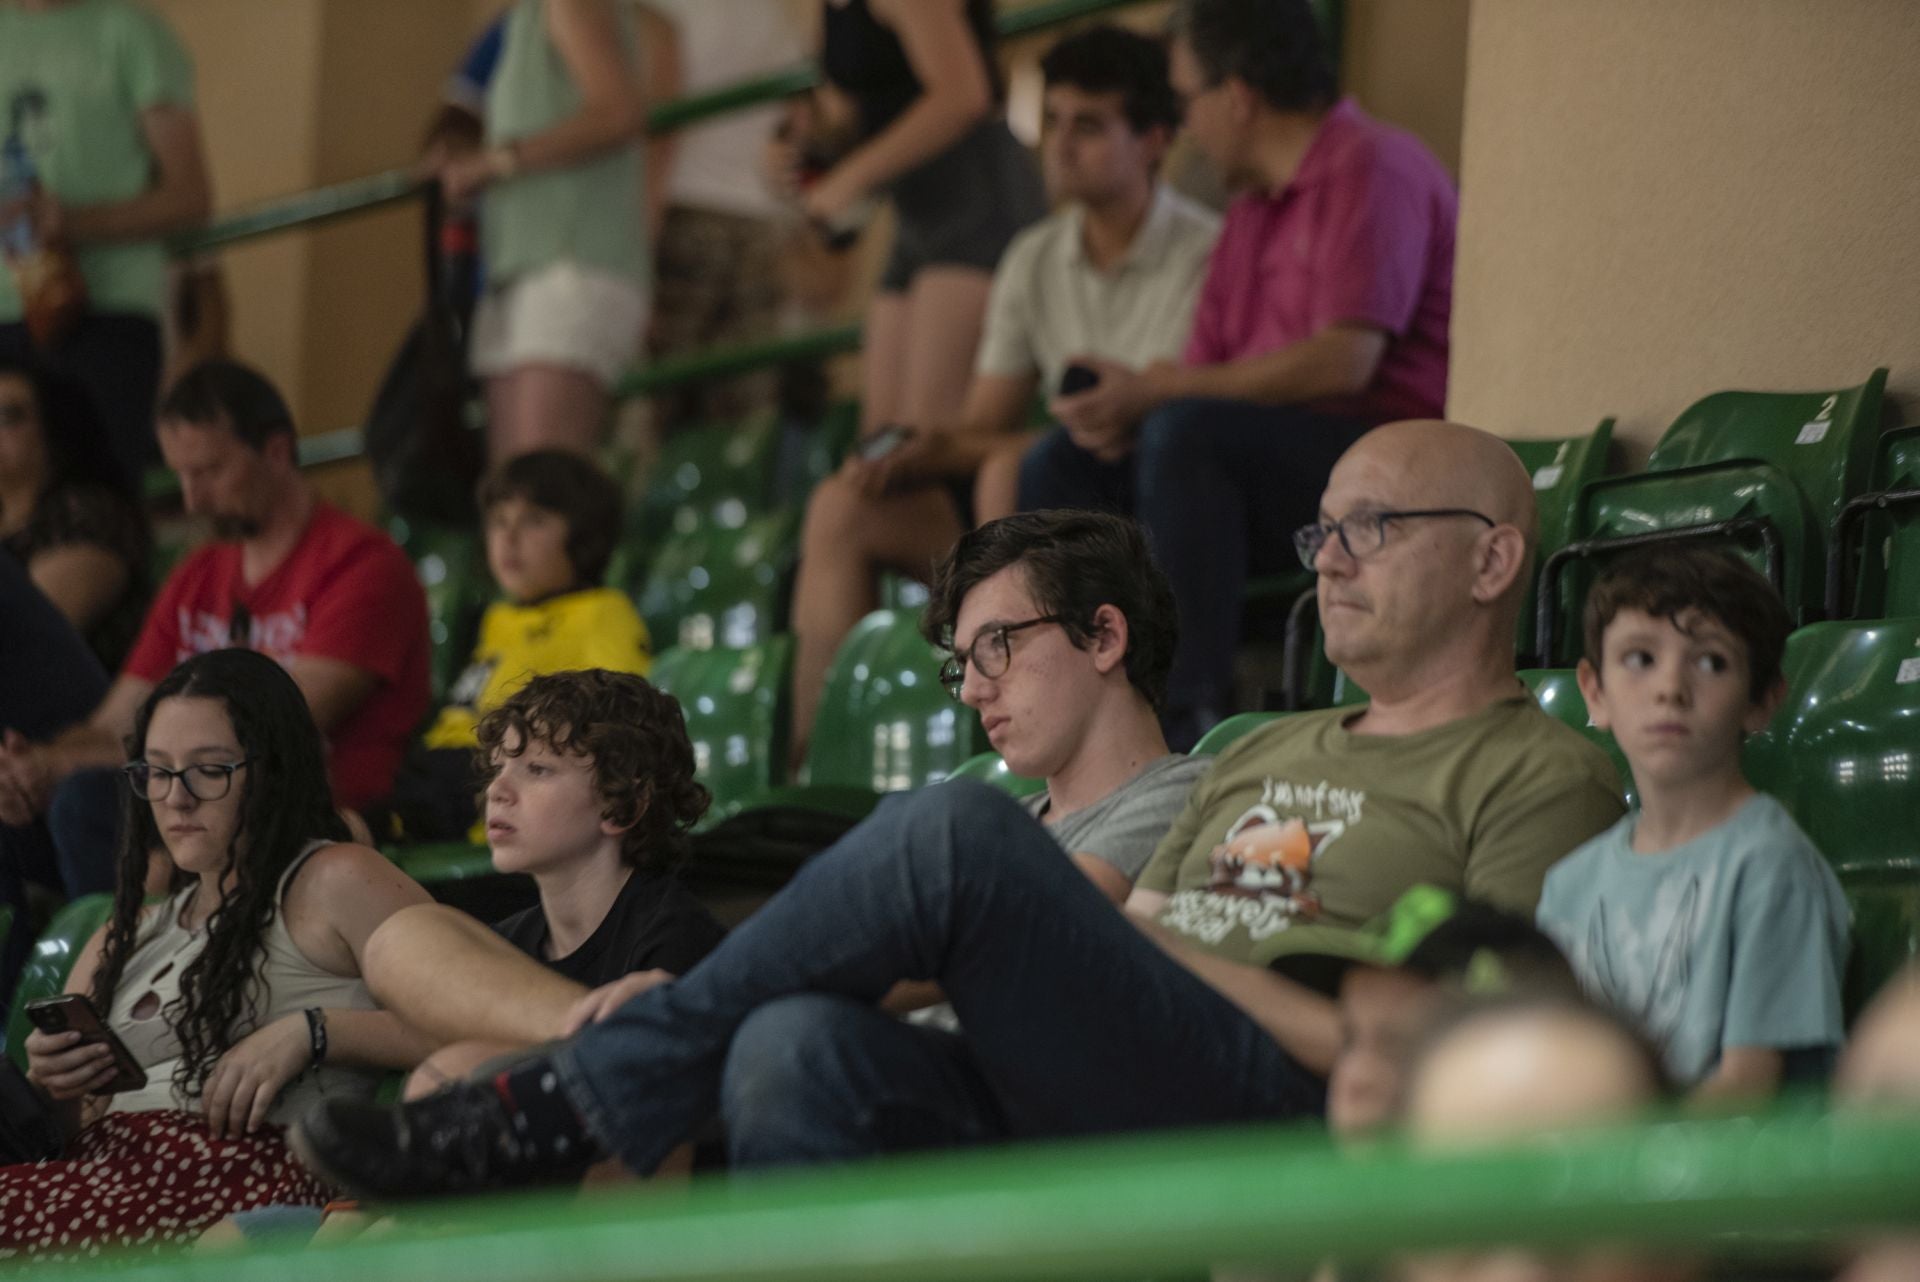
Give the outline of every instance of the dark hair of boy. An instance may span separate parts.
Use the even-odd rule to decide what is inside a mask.
[[[263,375],[245,364],[226,358],[213,358],[196,364],[183,373],[167,391],[156,411],[156,420],[176,420],[202,426],[226,425],[243,444],[259,452],[272,437],[296,434],[292,414],[281,395]]]
[[[1578,992],[1578,983],[1570,964],[1554,942],[1529,919],[1476,900],[1461,900],[1449,918],[1432,929],[1406,956],[1400,966],[1425,978],[1437,981],[1467,981],[1470,988],[1479,986],[1478,981],[1494,977],[1502,989]],[[1491,958],[1501,973],[1498,977],[1476,974]]]
[[[1689,636],[1689,616],[1697,613],[1714,619],[1745,646],[1751,701],[1758,705],[1781,678],[1784,649],[1793,625],[1792,617],[1771,583],[1748,563],[1729,553],[1709,548],[1651,549],[1625,556],[1608,568],[1588,594],[1583,617],[1585,656],[1597,673],[1602,673],[1604,631],[1622,610],[1636,610],[1667,621]]]
[[[480,484],[477,500],[482,513],[512,497],[563,517],[568,527],[566,551],[579,587],[601,584],[622,528],[622,497],[619,487],[591,461],[573,452],[548,449],[518,455],[490,473]]]
[[[1182,0],[1172,19],[1172,33],[1185,42],[1210,87],[1231,78],[1243,81],[1276,112],[1315,112],[1331,106],[1338,98],[1338,83],[1322,30],[1307,0]]]
[[[1170,84],[1168,52],[1162,42],[1116,26],[1102,23],[1062,38],[1040,59],[1045,85],[1065,85],[1086,93],[1120,93],[1123,112],[1136,134],[1159,126],[1175,131],[1181,122],[1181,105]]]
[[[1085,648],[1095,637],[1093,617],[1101,605],[1113,605],[1128,623],[1127,677],[1156,711],[1162,707],[1178,632],[1171,586],[1154,561],[1142,527],[1128,518],[1093,511],[1047,510],[1011,516],[982,525],[962,536],[935,570],[929,603],[922,631],[935,645],[951,646],[953,629],[964,598],[976,585],[1007,567],[1021,566],[1027,591],[1041,612],[1060,617],[1062,629],[1076,647]]]
[[[586,755],[591,761],[595,790],[603,804],[602,817],[627,829],[621,837],[622,861],[634,868],[667,868],[686,854],[689,830],[711,804],[711,793],[695,779],[694,755],[679,703],[637,675],[590,669],[538,675],[479,721],[477,761],[483,777],[490,776],[495,752],[516,757],[536,742],[561,755]]]

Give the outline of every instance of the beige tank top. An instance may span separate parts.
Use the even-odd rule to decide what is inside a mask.
[[[202,1112],[201,1100],[178,1095],[172,1079],[181,1057],[180,1040],[161,1012],[179,997],[180,977],[205,946],[205,931],[188,931],[180,921],[194,888],[190,886],[169,900],[141,926],[107,1019],[148,1074],[146,1087],[114,1096],[109,1111],[130,1112],[176,1108]],[[376,1004],[361,978],[334,975],[314,965],[298,948],[285,925],[284,911],[275,911],[264,938],[263,997],[258,1021],[243,1032],[308,1008],[372,1010]],[[285,1086],[268,1115],[272,1124],[287,1125],[315,1102],[326,1097],[371,1095],[379,1080],[379,1071],[327,1065],[306,1071]],[[275,898],[281,910],[291,880],[312,854],[331,842],[317,839],[309,844],[282,875]],[[145,1018],[134,1017],[137,1006],[151,1013]]]

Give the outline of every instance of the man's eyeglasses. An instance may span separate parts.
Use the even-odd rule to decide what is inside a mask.
[[[1317,556],[1330,538],[1337,538],[1346,554],[1356,560],[1361,560],[1379,551],[1386,541],[1388,528],[1392,521],[1427,518],[1468,517],[1481,521],[1491,529],[1499,523],[1477,510],[1459,508],[1368,511],[1355,512],[1339,520],[1317,522],[1300,528],[1292,535],[1296,551],[1304,568],[1315,570]]]
[[[1064,623],[1065,617],[1054,615],[1043,615],[1021,622],[990,627],[977,634],[964,652],[957,651],[942,664],[938,678],[951,697],[958,701],[969,664],[985,678],[994,679],[1006,674],[1011,661],[1011,636],[1020,631],[1045,624]]]
[[[215,801],[225,798],[231,790],[234,771],[252,764],[252,758],[232,763],[198,763],[175,770],[137,760],[121,768],[135,796],[150,802],[162,801],[169,794],[173,780],[179,780],[193,798],[202,801]]]

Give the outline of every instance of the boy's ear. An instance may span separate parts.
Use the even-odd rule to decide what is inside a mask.
[[[1602,729],[1610,729],[1610,718],[1606,708],[1605,694],[1598,671],[1589,660],[1581,658],[1576,667],[1576,680],[1588,710],[1589,718],[1595,727]]]
[[[1786,699],[1789,689],[1785,676],[1777,677],[1759,699],[1753,703],[1742,723],[1742,729],[1749,734],[1757,734],[1766,730]]]
[[[623,822],[616,819],[612,813],[604,811],[601,817],[600,826],[603,835],[616,838],[622,836],[637,824],[650,807],[652,796],[652,783],[642,783],[635,798],[631,816]]]
[[[1093,635],[1089,647],[1097,670],[1103,675],[1123,665],[1129,642],[1128,622],[1123,612],[1110,603],[1097,608],[1093,620]]]

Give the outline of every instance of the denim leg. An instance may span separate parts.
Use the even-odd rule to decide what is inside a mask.
[[[998,1110],[959,1036],[941,1030],[912,1026],[867,1003],[840,996],[813,993],[781,998],[754,1011],[737,1031],[726,1058],[720,1094],[732,1169],[842,1161],[889,1153],[981,1143],[1005,1133]]]
[[[1132,462],[1104,463],[1074,444],[1064,429],[1056,426],[1028,451],[1021,463],[1018,490],[1018,509],[1023,512],[1054,508],[1093,509],[1131,515],[1135,503]]]
[[[1073,1135],[1313,1113],[1321,1106],[1322,1087],[1239,1010],[1165,955],[1088,883],[1039,824],[1014,801],[984,784],[961,780],[890,800],[744,924],[687,976],[639,996],[556,1051],[553,1063],[596,1139],[635,1170],[651,1170],[662,1155],[716,1109],[725,1053],[746,1016],[780,998],[812,991],[871,1004],[900,979],[938,979],[961,1018],[974,1064],[1013,1136]]]
[[[49,807],[47,821],[57,854],[60,879],[69,898],[113,890],[124,805],[121,794],[127,789],[123,774],[114,766],[79,770],[58,786]]]
[[[1179,640],[1168,688],[1169,725],[1195,712],[1223,714],[1230,710],[1233,658],[1239,635],[1245,586],[1249,571],[1270,572],[1295,564],[1291,532],[1314,518],[1331,466],[1368,425],[1314,415],[1299,408],[1210,399],[1182,399],[1164,405],[1144,420],[1135,457],[1139,517],[1148,529],[1156,557],[1172,584],[1179,621]]]

